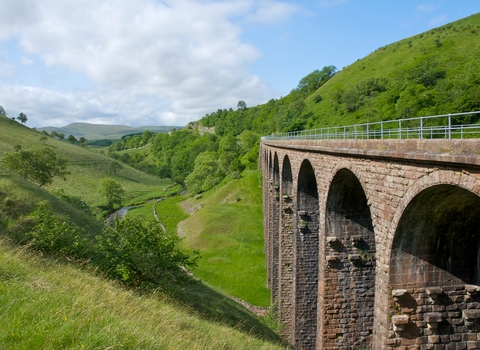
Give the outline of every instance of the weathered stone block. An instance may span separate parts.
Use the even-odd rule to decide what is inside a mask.
[[[469,320],[476,320],[480,318],[480,309],[465,309],[467,310],[463,310],[463,315],[464,319]]]
[[[393,316],[392,317],[392,322],[393,324],[398,326],[399,325],[405,325],[409,323],[410,321],[410,317],[407,315],[395,315]]]
[[[430,312],[432,313],[428,313],[424,314],[424,320],[428,323],[437,323],[442,322],[442,314],[438,312]]]
[[[467,349],[480,349],[480,341],[467,341],[466,346],[467,344]]]
[[[440,287],[430,287],[426,289],[426,291],[427,295],[431,296],[435,296],[439,295],[443,293],[443,289]]]
[[[432,344],[436,344],[441,342],[440,337],[439,335],[432,335],[428,336],[428,342]]]
[[[400,297],[406,294],[407,292],[407,290],[405,289],[394,289],[396,290],[392,290],[392,296],[395,297]]]

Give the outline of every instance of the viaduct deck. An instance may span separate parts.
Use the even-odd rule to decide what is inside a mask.
[[[264,220],[268,281],[273,303],[277,303],[286,335],[296,349],[480,349],[480,140],[419,140],[261,140],[260,163],[263,173]]]

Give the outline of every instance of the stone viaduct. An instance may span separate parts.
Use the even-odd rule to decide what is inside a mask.
[[[259,162],[263,172],[264,217],[266,262],[272,301],[278,308],[286,336],[295,349],[480,349],[480,140],[285,140],[262,139]]]

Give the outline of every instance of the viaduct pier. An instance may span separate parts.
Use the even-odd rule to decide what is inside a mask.
[[[443,127],[433,126],[420,118],[416,127],[400,125],[387,134],[383,124],[343,127],[320,137],[318,132],[299,132],[262,138],[259,161],[263,174],[263,198],[266,262],[271,301],[277,305],[286,336],[295,349],[480,349],[480,138],[465,138],[465,132],[478,133],[478,125],[453,125],[450,116]]]

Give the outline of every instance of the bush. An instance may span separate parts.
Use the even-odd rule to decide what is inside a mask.
[[[32,248],[47,253],[60,254],[69,258],[80,257],[84,255],[86,243],[83,230],[75,224],[60,220],[58,216],[54,214],[47,203],[41,202],[36,209],[30,216],[33,226],[30,231],[25,237]]]
[[[97,236],[97,248],[105,257],[108,271],[112,276],[132,285],[139,285],[145,283],[156,283],[179,274],[182,267],[195,267],[200,254],[195,251],[192,257],[181,252],[179,248],[180,239],[177,235],[165,232],[156,221],[146,221],[142,218],[134,217],[128,217],[122,220],[116,219],[114,228],[110,227],[104,228],[101,236]]]

